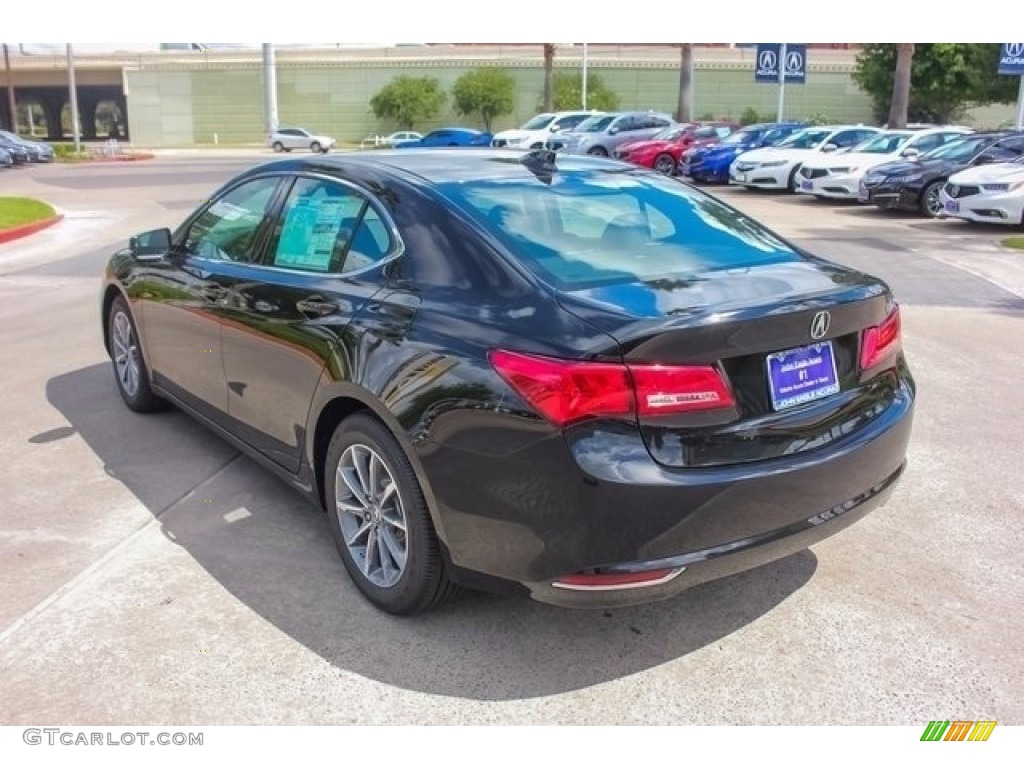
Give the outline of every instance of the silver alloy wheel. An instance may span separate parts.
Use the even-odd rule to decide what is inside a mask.
[[[936,184],[930,186],[926,193],[925,204],[927,210],[930,216],[935,217],[942,211],[942,205],[940,197],[940,185]]]
[[[357,443],[346,448],[339,461],[335,484],[336,512],[343,539],[354,562],[368,581],[381,588],[388,588],[397,583],[405,569],[408,553],[407,524],[403,503],[392,473],[382,458],[371,447]]]
[[[123,390],[131,399],[138,394],[140,374],[139,353],[130,319],[125,312],[119,311],[114,315],[113,328],[113,354],[118,379]]]
[[[656,159],[655,166],[655,170],[665,175],[673,175],[676,165],[676,163],[670,155],[666,155],[662,154]]]

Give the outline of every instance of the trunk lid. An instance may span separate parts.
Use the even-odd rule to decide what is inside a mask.
[[[735,398],[735,407],[639,420],[639,426],[648,449],[657,462],[671,466],[720,466],[776,457],[811,449],[831,442],[877,416],[879,400],[895,387],[894,376],[865,376],[859,363],[862,330],[882,323],[892,309],[891,295],[881,280],[813,258],[801,258],[732,270],[719,270],[678,279],[667,278],[561,291],[561,305],[617,340],[624,363],[640,365],[713,365],[722,373]],[[821,374],[820,384],[812,389],[792,380],[806,364],[811,375]],[[812,327],[821,312],[828,313],[825,333]]]

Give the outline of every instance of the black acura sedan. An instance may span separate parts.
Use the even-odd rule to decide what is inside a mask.
[[[938,147],[915,159],[894,161],[870,168],[861,183],[858,197],[861,202],[869,202],[881,208],[917,211],[928,217],[937,217],[943,212],[939,193],[951,175],[975,165],[1009,162],[1024,154],[1024,133],[1012,131],[994,131],[969,134]]]
[[[916,391],[901,348],[900,312],[887,286],[877,279],[807,254],[715,198],[660,174],[604,159],[489,150],[470,153],[445,150],[384,151],[292,159],[253,168],[229,182],[175,229],[144,232],[108,261],[102,293],[102,323],[119,393],[130,409],[145,412],[172,403],[275,472],[327,511],[340,556],[358,589],[379,608],[398,615],[422,612],[462,586],[523,594],[561,606],[607,606],[650,601],[796,552],[851,524],[888,497],[904,467]]]

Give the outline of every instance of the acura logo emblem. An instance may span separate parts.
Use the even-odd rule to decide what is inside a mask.
[[[758,63],[759,67],[763,70],[773,70],[776,68],[778,59],[777,54],[771,50],[763,50],[760,55]]]
[[[786,69],[790,72],[799,72],[803,70],[803,56],[798,52],[794,51],[787,54],[786,63]]]
[[[1005,45],[1005,55],[1011,57],[1018,57],[1024,54],[1024,43],[1009,43]]]
[[[813,319],[810,326],[810,332],[811,338],[817,340],[823,338],[828,332],[830,325],[830,314],[826,311],[821,311],[816,314]]]

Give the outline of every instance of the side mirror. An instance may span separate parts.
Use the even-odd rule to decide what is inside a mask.
[[[1007,159],[995,154],[987,153],[983,153],[976,159],[975,164],[978,165],[1006,162]]]
[[[171,248],[171,233],[168,227],[145,232],[130,238],[129,249],[133,257],[163,257]]]
[[[608,131],[609,136],[610,135],[615,135],[619,133],[620,129],[617,127],[610,127]]]
[[[906,159],[910,160],[914,160],[918,158],[921,154],[919,150],[912,147],[910,147],[903,150],[900,154],[900,156]]]
[[[838,145],[830,143],[825,145],[822,149],[823,152],[828,153],[834,152],[839,149]]]

